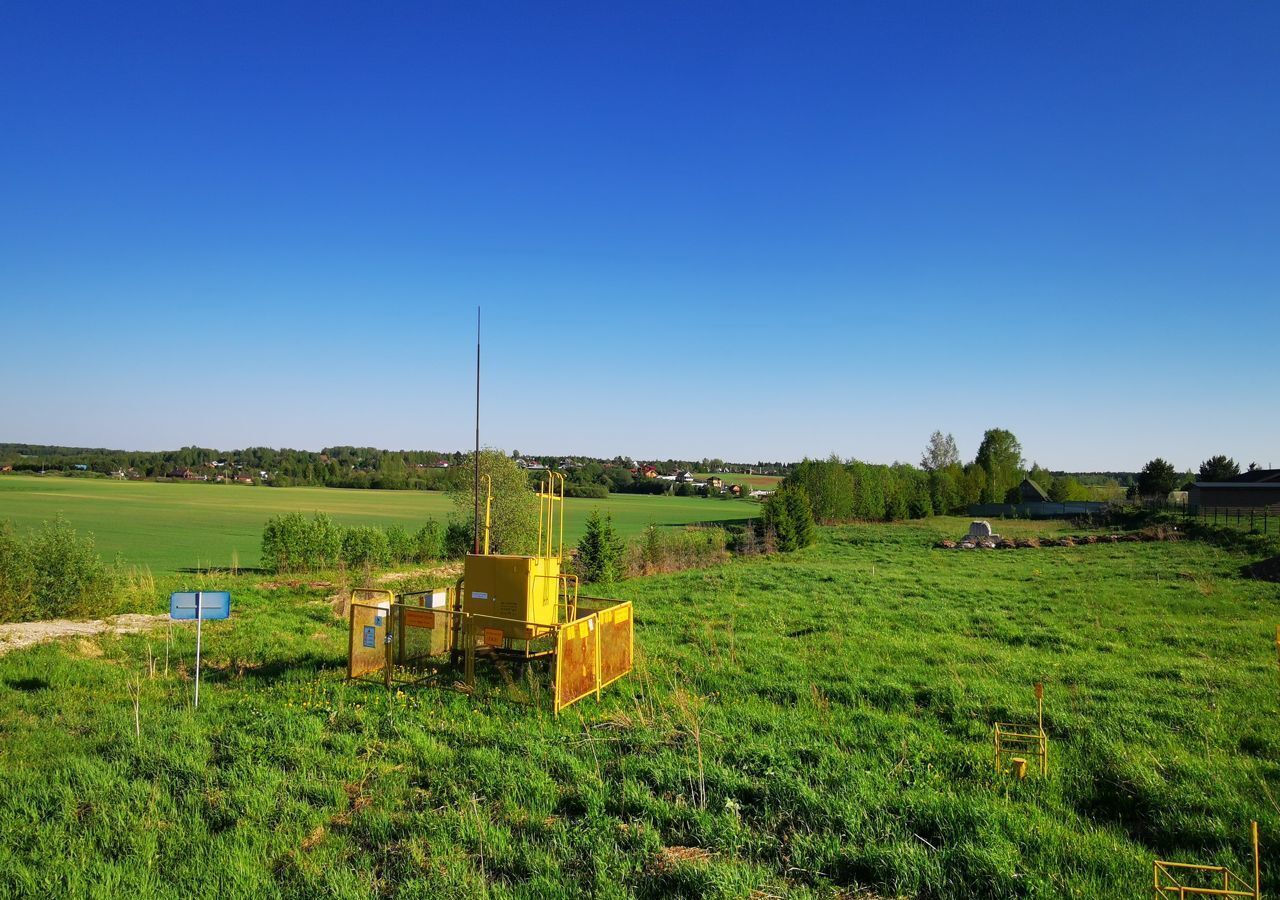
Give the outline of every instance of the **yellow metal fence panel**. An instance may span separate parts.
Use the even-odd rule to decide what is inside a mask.
[[[599,622],[600,636],[600,687],[605,686],[629,673],[632,667],[634,628],[632,605],[629,601],[599,611],[596,615]]]
[[[446,655],[451,650],[454,621],[459,614],[451,610],[419,608],[397,604],[393,609],[398,626],[395,630],[395,662],[397,666],[416,669],[432,658]]]
[[[350,607],[350,642],[348,676],[356,678],[383,670],[386,664],[386,640],[388,611],[382,607],[352,603]]]
[[[598,689],[599,685],[599,657],[598,652],[599,626],[596,615],[591,615],[567,624],[560,629],[557,639],[555,696],[555,707],[557,712]]]

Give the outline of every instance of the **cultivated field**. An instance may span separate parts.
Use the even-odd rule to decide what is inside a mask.
[[[21,527],[31,527],[62,513],[80,532],[93,532],[99,549],[108,556],[119,553],[132,563],[145,564],[158,573],[210,566],[228,567],[235,552],[240,566],[257,566],[263,524],[270,516],[290,512],[325,512],[346,525],[386,525],[398,522],[414,530],[429,518],[444,522],[454,509],[448,496],[438,492],[350,490],[323,488],[270,488],[229,485],[110,481],[101,479],[0,475],[0,520],[10,519]],[[758,514],[760,505],[747,501],[614,494],[603,500],[569,498],[566,502],[565,541],[575,543],[592,508],[611,513],[621,534],[636,534],[650,524],[671,525],[705,521],[739,521]]]
[[[436,687],[394,692],[344,681],[345,623],[334,617],[326,588],[269,590],[252,577],[203,580],[234,590],[234,618],[206,627],[207,676],[198,714],[189,708],[192,629],[176,626],[167,664],[165,632],[63,643],[0,656],[0,896],[569,897],[1147,897],[1155,856],[1225,863],[1248,874],[1247,821],[1262,823],[1264,890],[1280,882],[1280,692],[1273,639],[1280,608],[1276,585],[1239,579],[1240,557],[1199,543],[1112,544],[999,552],[934,551],[932,541],[964,532],[964,520],[824,529],[820,545],[795,554],[622,583],[614,592],[636,601],[638,667],[632,676],[553,719],[540,677],[506,684],[491,673],[472,697]],[[990,723],[1032,719],[1035,680],[1045,681],[1051,776],[1017,783],[992,771]],[[126,684],[139,678],[139,739]],[[146,677],[148,650],[160,661],[157,677]]]

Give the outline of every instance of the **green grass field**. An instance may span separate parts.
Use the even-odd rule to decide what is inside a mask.
[[[234,551],[241,566],[257,566],[263,523],[271,516],[288,512],[326,512],[345,525],[399,523],[414,529],[430,517],[444,522],[454,509],[448,496],[434,492],[353,490],[322,488],[272,488],[226,485],[110,481],[102,479],[0,475],[0,520],[11,520],[20,527],[32,527],[61,513],[79,530],[93,533],[99,550],[108,555],[121,554],[131,563],[146,564],[158,573],[230,564]],[[565,529],[567,542],[576,542],[592,508],[611,513],[621,534],[637,534],[651,523],[662,525],[741,520],[759,513],[759,505],[754,502],[617,494],[603,500],[567,499]]]
[[[1249,875],[1247,822],[1262,824],[1264,891],[1280,881],[1280,716],[1274,629],[1280,615],[1277,585],[1240,579],[1241,557],[1200,543],[1114,544],[1000,552],[938,551],[932,541],[964,532],[964,520],[823,529],[822,543],[801,553],[622,583],[614,592],[636,602],[638,663],[633,675],[553,719],[542,676],[506,683],[484,670],[475,697],[436,687],[393,692],[344,680],[346,624],[334,618],[324,590],[264,590],[251,578],[196,577],[234,590],[234,618],[205,629],[207,674],[199,712],[190,709],[192,629],[176,626],[166,675],[145,676],[148,649],[163,659],[166,633],[66,642],[0,656],[0,896],[299,897],[1128,897],[1150,896],[1151,861],[1157,857],[1224,863]],[[1033,681],[1045,681],[1051,775],[1018,783],[992,770],[991,722],[1033,720]],[[126,682],[139,678],[140,739]]]

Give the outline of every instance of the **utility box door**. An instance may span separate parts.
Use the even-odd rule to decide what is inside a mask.
[[[465,560],[463,610],[474,615],[489,616],[515,621],[479,623],[486,628],[500,628],[508,639],[527,640],[545,632],[524,623],[548,625],[557,623],[559,587],[559,560],[555,558],[494,555],[468,555]]]

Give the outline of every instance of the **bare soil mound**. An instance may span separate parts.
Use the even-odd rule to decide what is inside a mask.
[[[60,619],[0,625],[0,655],[56,638],[73,637],[83,638],[106,633],[114,634],[137,633],[169,620],[167,615],[124,614],[106,619],[79,621]]]

